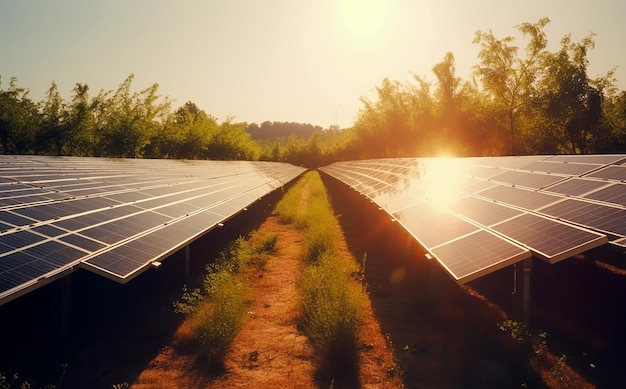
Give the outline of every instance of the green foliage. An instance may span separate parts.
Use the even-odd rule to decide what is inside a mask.
[[[502,322],[498,324],[498,328],[502,331],[510,334],[511,338],[513,338],[516,342],[521,344],[529,341],[531,337],[531,334],[527,327],[524,323],[509,319]]]
[[[252,266],[262,267],[267,259],[267,255],[275,251],[277,242],[277,235],[263,236],[254,232],[247,240],[240,236],[220,253],[217,259],[206,267],[207,272],[202,281],[202,288],[190,289],[184,285],[182,297],[173,303],[175,312],[186,315],[191,324],[194,341],[200,349],[206,363],[210,366],[220,365],[233,339],[247,318],[247,309],[249,296],[251,292],[250,287],[236,277],[238,273]]]
[[[0,88],[0,151],[5,154],[35,153],[52,155],[247,160],[263,160],[280,161],[315,168],[340,160],[387,157],[455,155],[460,156],[566,153],[617,153],[626,149],[626,121],[624,117],[624,91],[617,91],[614,69],[595,79],[588,76],[588,54],[595,46],[593,33],[574,43],[569,35],[562,37],[560,48],[554,52],[548,51],[547,18],[541,18],[533,23],[525,22],[514,27],[518,36],[496,37],[492,31],[476,31],[473,42],[480,48],[472,80],[465,81],[457,77],[453,53],[446,53],[440,62],[432,66],[434,81],[416,76],[406,83],[385,79],[375,89],[376,99],[361,98],[362,106],[352,128],[342,129],[332,126],[327,129],[309,124],[274,122],[264,122],[260,125],[234,122],[230,119],[220,124],[190,101],[171,113],[169,100],[158,95],[158,83],[136,93],[132,89],[132,74],[114,90],[90,96],[88,84],[76,83],[70,102],[63,100],[54,81],[42,102],[31,102],[26,89],[18,87],[16,78],[12,78],[6,91]]]
[[[257,160],[260,154],[260,148],[252,139],[249,133],[245,131],[246,123],[233,123],[229,120],[219,125],[219,130],[213,133],[207,147],[207,151],[209,159],[228,160]]]
[[[318,258],[315,265],[308,266],[305,270],[300,285],[303,304],[303,314],[305,331],[322,355],[328,358],[353,358],[356,350],[358,331],[362,316],[362,310],[366,300],[366,296],[360,285],[352,280],[350,270],[340,267],[333,252],[327,251]]]
[[[33,389],[37,388],[42,389],[50,389],[61,388],[65,374],[67,366],[67,364],[61,364],[62,369],[59,386],[52,384],[46,384],[43,386],[35,386],[35,383],[27,379],[20,379],[19,375],[16,373],[9,377],[3,372],[0,372],[0,389],[11,389],[15,388],[24,389]]]
[[[334,216],[325,197],[312,197],[309,202],[306,214],[306,227],[304,239],[305,255],[306,260],[310,262],[314,262],[325,253],[334,251],[336,243],[339,237],[335,223]]]
[[[278,216],[279,222],[286,224],[292,223],[298,228],[302,229],[306,227],[306,219],[303,211],[302,198],[302,192],[307,182],[307,177],[313,172],[306,172],[302,179],[298,180],[294,186],[290,190],[286,192],[276,206],[274,211]]]
[[[551,356],[548,345],[548,333],[544,331],[532,331],[523,323],[510,319],[497,324],[500,330],[507,333],[519,344],[524,346],[532,352],[533,357],[530,364],[537,369],[546,369],[552,379],[556,380],[561,385],[567,385],[571,378],[569,374],[569,369],[566,362],[567,357],[564,353],[557,357]]]
[[[285,196],[281,202],[288,198],[285,202],[277,206],[277,210],[292,215],[291,219],[299,224],[304,231],[305,258],[308,264],[299,283],[303,314],[303,328],[328,366],[335,369],[355,361],[357,354],[358,331],[362,318],[362,313],[367,297],[363,288],[353,276],[359,274],[360,268],[354,261],[339,260],[336,247],[339,236],[335,218],[329,203],[327,194],[318,172],[306,173]]]
[[[33,101],[28,98],[28,90],[18,87],[17,80],[14,76],[10,81],[8,88],[4,91],[0,82],[0,151],[4,154],[24,154],[32,152],[35,136],[39,122],[39,118],[37,106]]]
[[[194,313],[196,325],[194,329],[194,336],[200,347],[208,365],[220,364],[235,336],[247,318],[247,303],[250,292],[250,287],[236,279],[232,273],[223,270],[217,272],[209,273],[204,280],[204,284],[206,295],[206,302]]]

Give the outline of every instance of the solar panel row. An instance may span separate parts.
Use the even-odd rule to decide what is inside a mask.
[[[121,282],[127,282],[151,265],[234,215],[263,196],[289,182],[303,172],[304,168],[282,163],[231,161],[120,160],[93,158],[61,158],[26,156],[12,157],[0,155],[0,304],[78,265]]]
[[[625,155],[591,155],[587,156],[544,156],[441,159],[411,158],[340,162],[325,167],[321,170],[368,197],[400,222],[442,265],[458,282],[465,282],[531,255],[554,263],[611,241],[621,245],[626,235],[626,212],[623,208],[626,200],[626,184],[621,181],[626,167],[618,165],[626,160]],[[483,254],[478,258],[473,254],[479,251]],[[526,252],[517,252],[515,248],[523,248]]]

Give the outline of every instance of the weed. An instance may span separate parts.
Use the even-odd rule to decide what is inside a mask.
[[[304,213],[305,226],[304,237],[306,267],[299,285],[303,312],[303,327],[322,359],[322,363],[332,374],[336,374],[341,366],[355,365],[358,353],[358,332],[361,322],[363,309],[367,296],[362,287],[353,277],[361,272],[361,268],[353,261],[339,261],[336,246],[340,237],[336,225],[336,220],[331,208],[324,186],[317,172],[310,172],[302,181],[306,180],[310,194]]]
[[[569,377],[567,373],[567,363],[566,365],[567,355],[563,354],[556,358],[554,363],[550,371],[551,376],[559,382],[563,384],[567,384]]]
[[[548,340],[549,334],[544,331],[531,332],[525,324],[512,320],[507,320],[497,325],[502,331],[510,333],[511,337],[526,348],[530,352],[535,355],[531,359],[531,366],[537,371],[547,373],[542,375],[544,379],[553,383],[560,387],[568,387],[572,378],[570,369],[566,362],[567,357],[564,353],[557,357],[550,353],[548,345]]]
[[[304,228],[306,225],[304,215],[302,211],[301,201],[302,201],[301,195],[304,187],[307,183],[306,178],[310,172],[305,174],[303,178],[298,181],[281,199],[277,204],[274,211],[278,214],[278,221],[284,224],[293,224],[298,228]]]
[[[511,337],[515,340],[520,344],[524,343],[530,340],[531,335],[527,327],[524,323],[517,321],[508,319],[503,322],[497,324],[501,331],[509,333]]]
[[[184,285],[181,299],[173,303],[175,312],[187,315],[194,343],[198,346],[207,365],[214,367],[221,365],[224,357],[233,339],[247,318],[247,306],[251,291],[249,286],[238,279],[235,274],[253,265],[263,267],[269,253],[275,251],[277,242],[277,236],[263,236],[252,234],[248,240],[240,237],[235,240],[224,250],[219,254],[217,259],[206,267],[207,272],[202,283],[202,288],[190,289]]]

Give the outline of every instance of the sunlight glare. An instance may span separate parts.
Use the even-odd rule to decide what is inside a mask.
[[[354,37],[369,38],[381,33],[388,21],[388,14],[390,3],[385,0],[341,0],[341,5],[340,10],[343,27],[346,32]]]
[[[439,158],[433,158],[425,162],[423,179],[427,185],[426,192],[428,199],[435,207],[442,208],[449,208],[453,202],[458,198],[461,181],[463,174],[463,165],[461,159],[457,158],[441,157]]]

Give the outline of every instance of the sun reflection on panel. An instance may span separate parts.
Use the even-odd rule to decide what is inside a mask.
[[[460,187],[463,181],[464,172],[466,167],[462,159],[443,157],[421,160],[420,178],[424,183],[424,192],[428,200],[437,208],[449,208],[453,202],[459,198],[460,194]]]

